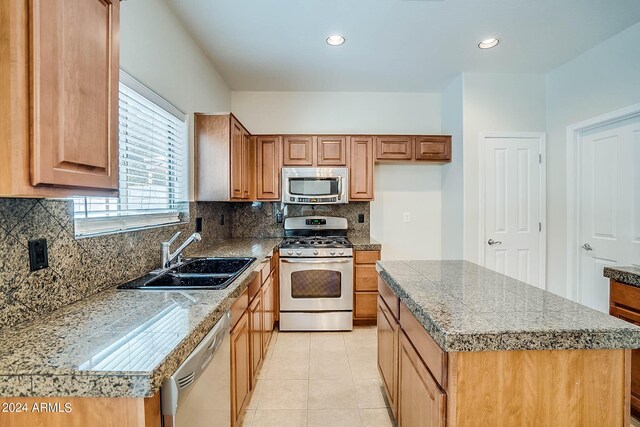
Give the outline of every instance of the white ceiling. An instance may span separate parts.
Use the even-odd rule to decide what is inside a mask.
[[[635,23],[640,21],[640,0],[316,0],[165,0],[207,54],[232,90],[281,91],[394,91],[423,92],[440,91],[449,80],[462,72],[484,72],[543,73],[549,71]],[[477,48],[478,41],[495,35],[503,40],[497,48],[483,51]],[[329,47],[324,38],[333,33],[343,34],[348,39],[342,47]]]

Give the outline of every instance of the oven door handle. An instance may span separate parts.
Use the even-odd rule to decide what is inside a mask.
[[[335,258],[324,260],[312,260],[290,259],[286,259],[280,258],[281,263],[287,263],[292,264],[296,263],[301,264],[329,264],[348,263],[352,263],[352,258],[346,259],[335,259]]]

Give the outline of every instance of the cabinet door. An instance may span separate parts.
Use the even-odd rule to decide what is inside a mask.
[[[446,394],[440,388],[422,361],[404,332],[400,330],[399,337],[400,342],[399,349],[398,410],[398,426],[403,427],[444,427],[446,414]]]
[[[231,186],[231,199],[243,199],[243,156],[244,148],[243,133],[243,128],[239,122],[235,118],[231,117],[230,140],[230,164]]]
[[[273,283],[273,276],[274,272],[272,271],[265,282],[262,287],[262,294],[264,315],[263,320],[263,355],[266,354],[273,330],[274,326],[274,306]]]
[[[263,307],[261,295],[261,292],[258,293],[250,304],[249,307],[250,331],[251,376],[251,384],[254,385],[256,381],[258,372],[261,365],[263,352]]]
[[[346,136],[317,136],[317,166],[347,166],[347,161],[348,149],[347,151],[348,140]]]
[[[237,421],[242,414],[247,402],[250,389],[250,348],[249,317],[246,311],[241,317],[234,328],[231,332],[231,400],[233,425],[237,427]]]
[[[374,145],[372,137],[350,137],[350,148],[351,152],[350,161],[350,200],[373,200],[374,194],[373,186],[374,180]]]
[[[282,141],[280,137],[276,136],[262,136],[256,138],[257,150],[257,200],[281,200],[281,151]]]
[[[241,171],[242,179],[242,199],[250,199],[251,194],[252,174],[252,163],[254,159],[252,147],[253,146],[250,135],[243,127],[242,134],[242,167]]]
[[[376,136],[376,160],[413,160],[413,148],[414,150],[413,138],[409,136]]]
[[[118,189],[118,88],[119,66],[119,0],[32,0],[30,4],[31,54],[30,58],[31,84],[31,183],[103,189]]]
[[[284,148],[283,163],[284,166],[313,166],[314,162],[313,153],[313,136],[283,136],[283,150]]]
[[[425,136],[416,138],[415,146],[416,152],[415,156],[416,160],[437,161],[451,161],[451,136]]]
[[[398,371],[398,344],[399,324],[382,299],[378,296],[377,303],[377,355],[378,367],[393,414],[397,419],[397,393]]]

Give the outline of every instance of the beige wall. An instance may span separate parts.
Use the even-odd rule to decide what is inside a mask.
[[[232,92],[232,109],[252,133],[440,133],[441,126],[440,94],[418,93],[352,93],[320,92]],[[377,165],[375,176],[375,200],[371,205],[371,236],[383,243],[383,257],[387,259],[410,258],[441,258],[441,166],[431,165]],[[403,212],[411,212],[411,223],[403,223]]]
[[[189,115],[189,131],[190,153],[193,153],[193,112],[212,112],[229,111],[231,106],[231,92],[207,57],[162,0],[134,0],[121,3],[121,68]],[[193,199],[193,177],[190,173],[189,193]],[[190,170],[193,170],[193,156],[190,154]]]

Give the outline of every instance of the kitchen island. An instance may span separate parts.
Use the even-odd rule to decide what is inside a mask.
[[[400,426],[513,426],[517,425],[548,426],[629,426],[630,350],[640,347],[640,328],[506,276],[465,261],[382,261],[377,264],[379,276],[378,323],[378,364],[388,398]]]

